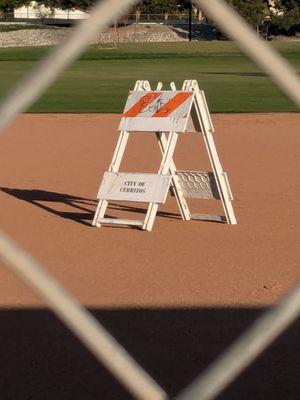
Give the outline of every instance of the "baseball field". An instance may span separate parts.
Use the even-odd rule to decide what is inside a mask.
[[[200,42],[189,44],[127,44],[115,49],[92,47],[72,65],[31,109],[16,120],[0,139],[0,225],[70,291],[117,339],[172,397],[201,372],[269,306],[294,285],[299,278],[299,171],[300,117],[295,108],[254,65],[230,42]],[[183,79],[196,79],[205,91],[215,127],[215,140],[222,165],[229,178],[234,197],[233,206],[238,222],[236,226],[210,222],[182,221],[174,198],[170,196],[159,210],[152,233],[135,229],[111,227],[93,228],[91,224],[96,207],[96,196],[103,173],[107,171],[118,136],[117,128],[128,93],[137,79],[149,79],[154,88],[158,80],[166,87],[173,80],[180,89]],[[4,267],[0,270],[0,400],[61,400],[128,399],[132,398],[88,352],[29,289]],[[296,400],[299,396],[299,321],[282,336],[236,381],[218,399],[225,400]],[[45,48],[0,49],[0,99],[50,49]],[[129,141],[121,171],[156,172],[160,162],[160,152],[153,135],[135,133]],[[179,169],[200,170],[210,168],[201,135],[183,134],[179,140],[174,159]],[[112,217],[140,218],[146,209],[145,205],[111,202],[106,213]],[[274,44],[296,68],[300,70],[299,43]],[[196,212],[216,210],[214,202],[197,200],[191,203]]]
[[[293,112],[296,108],[276,88],[265,74],[259,71],[255,65],[241,53],[232,42],[217,42],[120,44],[117,49],[94,46],[89,48],[84,55],[67,70],[36,104],[31,107],[30,112],[47,113],[119,113],[123,110],[124,100],[137,79],[148,79],[154,86],[160,80],[167,86],[173,80],[180,89],[183,80],[191,77],[197,79],[202,89],[206,92],[211,112]],[[17,48],[0,49],[0,98],[8,91],[11,86],[43,56],[52,49],[45,47],[41,48]],[[296,69],[300,71],[300,55],[298,42],[279,42],[273,44],[292,64]]]

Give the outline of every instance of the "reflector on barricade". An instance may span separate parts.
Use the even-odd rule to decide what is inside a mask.
[[[92,225],[100,227],[102,223],[138,226],[145,230],[151,231],[157,211],[159,203],[165,203],[168,191],[175,195],[183,220],[203,220],[224,221],[230,224],[237,224],[231,202],[233,198],[226,173],[222,169],[215,146],[212,134],[214,130],[204,93],[199,88],[196,80],[186,80],[181,91],[176,90],[174,82],[170,85],[172,90],[165,91],[160,90],[162,86],[159,82],[157,91],[152,91],[148,81],[137,81],[134,90],[129,93],[119,127],[120,134],[109,170],[104,175],[97,197],[99,201]],[[162,155],[162,160],[157,174],[135,173],[120,173],[119,169],[130,132],[155,132]],[[202,133],[213,172],[195,171],[178,171],[173,161],[173,156],[179,133],[196,132]],[[105,213],[110,200],[119,201],[144,202],[149,203],[144,221],[136,220],[106,218]],[[189,198],[221,200],[226,216],[195,214],[191,214],[186,201]]]

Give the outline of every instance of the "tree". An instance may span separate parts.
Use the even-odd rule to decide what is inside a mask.
[[[278,0],[276,3],[277,12],[271,15],[271,21],[274,25],[284,29],[289,30],[292,26],[300,23],[300,0]]]
[[[86,11],[95,4],[96,0],[35,0],[38,6],[42,6],[42,5],[52,10],[56,8],[62,9],[65,10],[77,9],[82,11]]]
[[[176,3],[178,3],[178,7],[180,10],[184,10],[189,9],[191,2],[190,0],[180,0]]]
[[[3,14],[13,13],[14,8],[18,8],[29,4],[30,2],[30,0],[0,0],[0,15]]]
[[[178,11],[178,1],[176,0],[143,0],[141,3],[141,12],[143,13],[152,14],[173,13]]]
[[[154,14],[175,13],[179,10],[184,8],[188,8],[189,0],[142,0],[138,5],[133,7],[132,12],[134,14],[137,8],[141,13],[150,14]],[[95,4],[96,0],[35,0],[39,5],[43,5],[51,9],[57,8],[64,9],[78,9],[82,11],[86,11]],[[5,1],[9,2],[11,0],[0,0],[0,1]],[[20,0],[12,0],[15,1],[22,1]]]
[[[231,6],[232,6],[237,10],[240,15],[246,19],[248,23],[254,27],[260,26],[264,20],[267,14],[267,5],[265,0],[227,0]]]
[[[295,8],[300,7],[300,0],[277,0],[276,5],[277,8],[282,9],[284,10],[282,11],[290,11],[294,9]]]

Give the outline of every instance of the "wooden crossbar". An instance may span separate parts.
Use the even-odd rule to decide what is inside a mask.
[[[98,218],[98,223],[103,224],[103,223],[107,224],[126,225],[140,226],[142,227],[144,223],[144,221],[136,220],[125,219],[113,218]]]

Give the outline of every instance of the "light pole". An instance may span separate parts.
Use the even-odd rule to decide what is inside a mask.
[[[190,0],[189,5],[189,40],[191,43],[192,39],[192,3]]]

